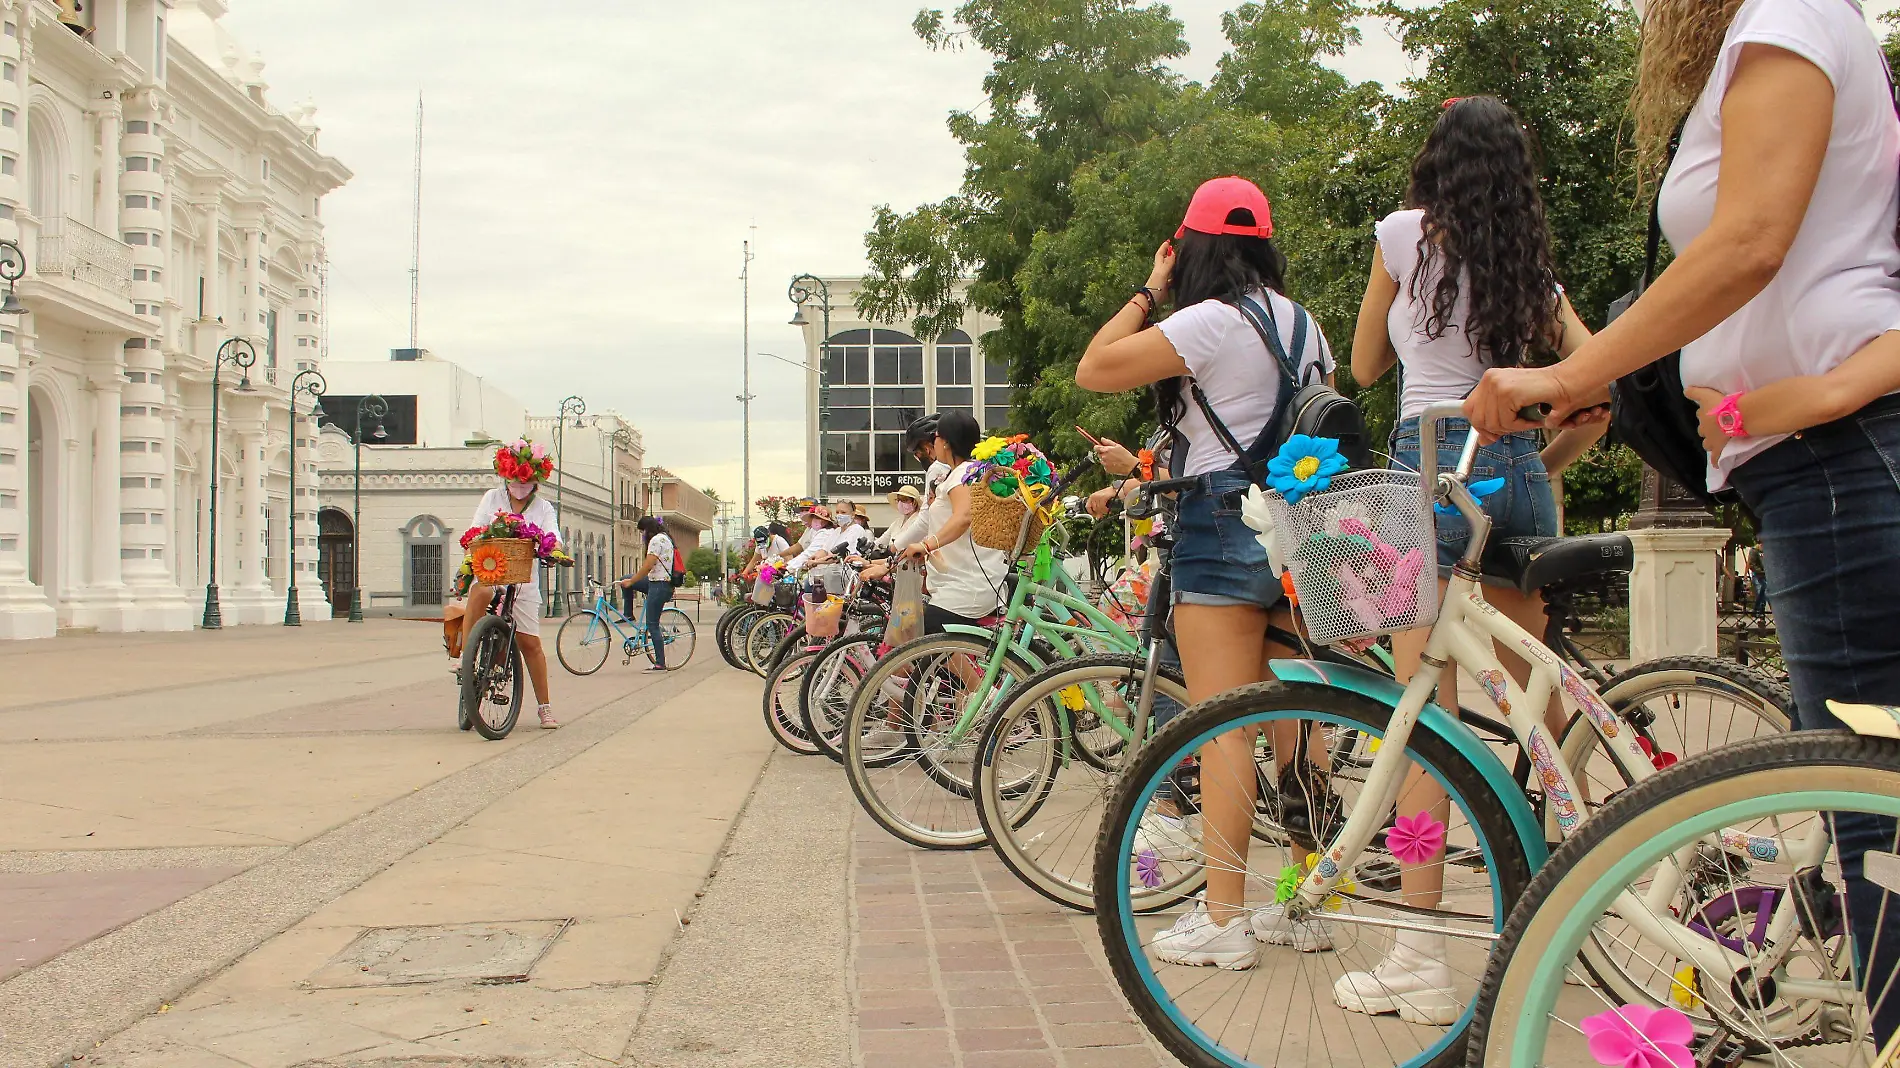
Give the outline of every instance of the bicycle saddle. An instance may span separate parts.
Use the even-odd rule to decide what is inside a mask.
[[[1576,537],[1499,539],[1487,546],[1482,570],[1486,576],[1508,582],[1527,594],[1555,584],[1593,574],[1628,572],[1633,564],[1633,547],[1627,535],[1620,533],[1604,533]]]

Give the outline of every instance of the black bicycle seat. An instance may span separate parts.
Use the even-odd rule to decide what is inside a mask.
[[[1627,535],[1620,533],[1606,533],[1572,537],[1499,539],[1487,546],[1482,570],[1486,576],[1506,581],[1527,594],[1555,584],[1593,574],[1629,572],[1633,564],[1633,547]]]

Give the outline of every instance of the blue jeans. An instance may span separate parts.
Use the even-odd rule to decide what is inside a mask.
[[[1280,581],[1269,569],[1266,551],[1241,517],[1241,503],[1250,484],[1245,472],[1222,470],[1199,475],[1199,483],[1181,494],[1174,527],[1175,543],[1171,560],[1172,603],[1217,606],[1255,605],[1270,609],[1285,597]]]
[[[633,583],[631,590],[645,595],[644,610],[644,626],[647,638],[651,646],[654,666],[665,668],[664,636],[659,626],[661,614],[673,591],[671,582],[642,578]]]
[[[1893,562],[1900,557],[1900,400],[1889,396],[1851,416],[1803,432],[1754,457],[1733,472],[1730,481],[1757,515],[1783,657],[1788,668],[1799,730],[1843,727],[1825,707],[1828,698],[1853,703],[1900,704],[1900,630],[1892,619],[1900,584]],[[1841,813],[1835,821],[1835,840],[1846,885],[1847,908],[1870,1002],[1884,989],[1900,958],[1900,913],[1862,874],[1865,851],[1895,849],[1895,820],[1864,814]],[[1900,1026],[1900,994],[1888,994],[1873,1014],[1874,1035],[1882,1045]]]
[[[1480,502],[1492,521],[1491,542],[1514,537],[1553,537],[1558,534],[1556,501],[1540,455],[1540,442],[1534,433],[1511,434],[1479,449],[1467,484],[1502,477],[1504,486]],[[1470,537],[1469,523],[1462,514],[1447,515],[1434,511],[1441,576],[1445,576],[1463,553]],[[1407,418],[1395,427],[1390,450],[1394,467],[1418,471],[1421,457],[1419,419]],[[1441,472],[1455,470],[1470,426],[1462,419],[1449,419],[1441,424],[1437,458]]]

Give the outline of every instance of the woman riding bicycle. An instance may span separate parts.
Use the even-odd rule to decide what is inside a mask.
[[[503,484],[486,492],[475,510],[470,526],[485,529],[505,510],[521,517],[522,521],[559,536],[559,520],[552,505],[538,495],[538,488],[553,472],[545,446],[523,439],[497,449],[494,460],[496,473],[503,478]],[[544,730],[561,726],[552,712],[547,660],[540,636],[542,597],[538,582],[532,581],[515,585],[511,616],[516,632],[516,643],[527,669],[538,706],[537,715]],[[470,588],[463,618],[462,641],[466,642],[475,622],[485,614],[497,589],[476,582]],[[513,477],[501,476],[504,458]]]

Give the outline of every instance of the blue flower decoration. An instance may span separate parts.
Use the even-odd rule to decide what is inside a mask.
[[[1297,503],[1306,493],[1330,489],[1331,477],[1346,470],[1349,465],[1345,457],[1339,454],[1337,440],[1296,434],[1289,438],[1268,465],[1268,486],[1280,493],[1289,504]]]
[[[1471,483],[1466,487],[1475,499],[1481,502],[1501,489],[1505,484],[1505,479],[1500,477]],[[1455,507],[1442,503],[1436,503],[1433,510],[1438,514],[1449,516],[1458,514]]]

